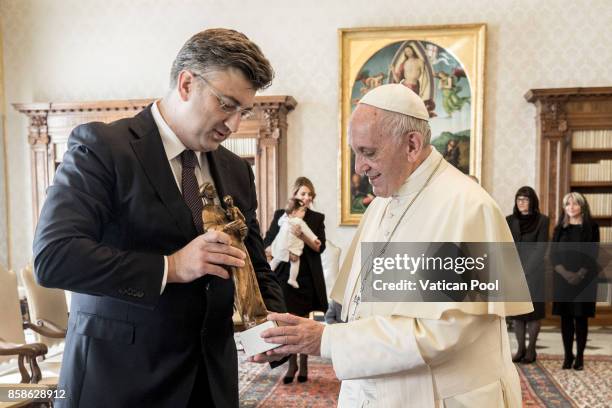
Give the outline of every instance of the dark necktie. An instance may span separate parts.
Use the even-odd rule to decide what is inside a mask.
[[[182,171],[182,195],[187,205],[191,211],[194,224],[199,234],[203,234],[203,225],[202,216],[203,204],[199,192],[199,186],[195,174],[195,168],[197,164],[197,158],[195,154],[192,150],[185,150],[181,153]]]

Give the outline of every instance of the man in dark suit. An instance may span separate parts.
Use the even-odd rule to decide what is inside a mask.
[[[59,386],[67,398],[56,400],[57,407],[238,407],[237,357],[232,324],[234,286],[225,266],[243,266],[246,254],[230,245],[230,237],[222,232],[203,231],[199,187],[206,182],[213,182],[220,198],[228,193],[245,216],[249,231],[245,242],[255,270],[262,295],[269,310],[285,312],[283,294],[266,261],[256,215],[257,202],[253,174],[249,164],[220,145],[251,112],[256,91],[269,85],[273,76],[272,68],[257,46],[241,33],[221,28],[199,32],[184,44],[172,66],[170,91],[135,117],[108,124],[91,123],[77,127],[71,134],[64,159],[47,194],[34,239],[34,258],[37,278],[42,285],[74,291]]]

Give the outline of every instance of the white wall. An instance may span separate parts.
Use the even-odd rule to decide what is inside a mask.
[[[328,236],[342,246],[350,239],[353,228],[338,227],[338,56],[337,27],[488,23],[487,53],[485,77],[485,119],[483,169],[483,183],[506,212],[510,211],[515,190],[522,185],[535,183],[535,108],[524,100],[523,94],[531,88],[610,85],[610,68],[612,64],[612,8],[609,0],[496,0],[449,0],[261,1],[229,0],[225,1],[115,0],[0,0],[1,21],[4,32],[4,57],[7,116],[10,241],[14,267],[20,267],[30,258],[32,235],[29,150],[26,140],[27,120],[7,105],[16,102],[49,101],[72,101],[156,97],[165,91],[171,61],[183,42],[192,34],[204,28],[218,26],[235,28],[245,33],[260,45],[276,69],[276,80],[266,94],[291,94],[299,103],[296,111],[290,114],[290,180],[302,174],[311,177],[317,188],[317,207],[325,213]]]

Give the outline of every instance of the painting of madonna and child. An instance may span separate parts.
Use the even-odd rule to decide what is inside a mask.
[[[450,51],[433,42],[418,40],[405,40],[391,43],[378,50],[361,66],[352,84],[350,103],[352,112],[361,98],[370,90],[384,84],[399,83],[413,90],[422,98],[429,112],[431,131],[432,129],[431,143],[450,163],[466,174],[470,174],[470,163],[472,128],[472,99],[473,91],[471,82],[461,61]],[[354,154],[351,153],[350,200],[352,214],[362,214],[373,199],[372,189],[367,178],[354,172]]]

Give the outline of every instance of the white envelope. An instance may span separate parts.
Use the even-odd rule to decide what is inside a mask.
[[[252,356],[271,350],[280,346],[282,344],[267,343],[260,336],[261,333],[266,330],[277,326],[276,322],[272,321],[268,321],[266,322],[239,333],[238,338],[244,350],[246,357]]]

